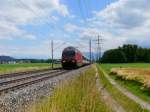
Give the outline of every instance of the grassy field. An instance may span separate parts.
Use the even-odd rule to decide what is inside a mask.
[[[128,64],[101,64],[101,66],[105,69],[108,74],[112,68],[122,67],[125,68],[150,68],[150,64],[146,63],[132,63],[134,64],[130,63]]]
[[[47,99],[42,100],[39,104],[33,106],[33,107],[30,112],[111,112],[111,109],[105,105],[105,103],[101,100],[101,96],[97,88],[96,87],[96,83],[95,72],[93,68],[92,68],[90,69],[89,69],[84,73],[82,75],[71,81],[66,82],[62,84],[57,88],[54,91],[53,95]]]
[[[111,67],[109,67],[105,65],[102,65],[103,67],[101,67],[98,65],[98,68],[99,68],[99,73],[100,73],[100,79],[103,84],[106,85],[106,88],[108,91],[112,96],[127,112],[150,112],[141,108],[141,106],[133,101],[134,101],[129,98],[119,91],[117,88],[114,87],[108,80],[108,79],[104,76],[104,69],[103,68],[107,69],[106,68],[110,68],[114,66],[112,64]],[[117,66],[116,64],[115,66]],[[118,65],[119,67],[120,65]],[[105,66],[107,67],[105,68]],[[125,65],[126,66],[126,65]],[[133,66],[133,65],[132,65]],[[107,72],[108,72],[108,71]]]
[[[138,96],[144,100],[150,102],[150,91],[148,87],[149,87],[149,85],[150,79],[149,81],[150,73],[149,75],[150,71],[150,64],[137,63],[135,64],[103,64],[101,65],[104,70],[105,70],[109,75],[111,71],[116,72],[115,74],[117,75],[110,75],[111,77],[121,85],[130,91],[134,94]],[[148,89],[143,89],[143,87],[145,87]],[[145,82],[145,86],[144,84]]]
[[[25,63],[23,64],[0,64],[0,74],[10,73],[19,72],[33,70],[42,69],[47,68],[51,68],[51,64],[49,63]],[[58,65],[53,65],[56,67],[60,67],[60,64],[56,64]]]

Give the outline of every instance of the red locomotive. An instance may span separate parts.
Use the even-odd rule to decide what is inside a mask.
[[[82,53],[77,49],[73,47],[68,47],[64,49],[62,53],[62,59],[61,64],[62,62],[62,67],[66,69],[67,68],[74,68],[82,66],[84,63],[83,64],[84,60]]]

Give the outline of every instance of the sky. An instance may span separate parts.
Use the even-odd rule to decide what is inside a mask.
[[[12,56],[16,58],[50,58],[51,54],[51,40],[55,41],[54,42],[54,58],[61,58],[61,53],[64,48],[68,46],[74,46],[83,52],[88,52],[89,47],[89,39],[93,40],[92,41],[92,51],[96,53],[96,44],[94,40],[96,40],[99,34],[103,40],[102,49],[103,52],[109,49],[118,48],[116,47],[121,46],[124,44],[137,44],[140,46],[150,48],[150,42],[150,5],[149,0],[0,0],[0,55],[7,55]]]

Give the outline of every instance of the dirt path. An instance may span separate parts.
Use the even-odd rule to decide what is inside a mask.
[[[126,89],[122,87],[107,75],[107,73],[101,68],[105,76],[113,86],[114,86],[119,90],[125,95],[127,96],[134,101],[139,104],[140,104],[141,107],[145,109],[150,110],[150,104],[147,102],[146,102],[133,94]]]
[[[104,85],[100,82],[99,78],[99,74],[97,68],[98,67],[95,67],[96,71],[96,84],[100,93],[101,94],[103,99],[110,108],[115,112],[126,112],[123,108],[119,103],[115,101],[106,89]]]

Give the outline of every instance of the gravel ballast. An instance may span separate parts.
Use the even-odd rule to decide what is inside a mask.
[[[41,99],[41,98],[50,96],[52,93],[54,88],[60,83],[64,81],[73,79],[81,74],[84,70],[88,68],[88,66],[81,68],[64,74],[47,80],[25,87],[22,89],[17,90],[9,92],[9,93],[2,94],[0,97],[0,112],[24,112],[29,106],[31,104],[34,102],[36,102]]]

